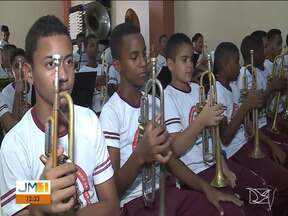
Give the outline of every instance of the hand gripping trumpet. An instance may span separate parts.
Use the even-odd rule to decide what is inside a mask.
[[[141,145],[142,138],[144,133],[144,129],[146,124],[149,120],[149,113],[153,113],[152,114],[152,122],[155,126],[157,123],[155,122],[156,114],[156,87],[158,87],[160,94],[160,112],[161,116],[160,121],[160,126],[164,127],[164,97],[163,88],[160,82],[156,77],[156,58],[151,58],[152,68],[152,78],[148,80],[145,86],[145,92],[141,99],[141,111],[139,119],[139,129],[138,144]],[[145,164],[142,170],[142,190],[144,201],[146,206],[154,202],[155,198],[155,162],[151,162],[153,163]],[[166,173],[164,165],[160,164],[160,211],[159,216],[165,216],[165,183]],[[152,90],[152,94],[151,101],[152,99],[151,112],[149,109],[149,102],[148,93]]]
[[[202,138],[203,154],[203,159],[205,163],[210,163],[214,161],[216,162],[216,173],[211,183],[212,186],[217,187],[225,187],[228,185],[228,181],[224,175],[223,170],[222,161],[222,157],[221,155],[222,151],[219,130],[219,125],[203,129],[201,134]],[[217,104],[217,99],[216,80],[211,68],[212,62],[210,53],[208,55],[208,70],[202,73],[200,77],[199,103],[197,105],[197,113],[199,114],[203,109],[206,104],[207,98],[206,99],[205,89],[203,81],[205,76],[208,76],[210,90],[209,90],[211,105],[213,106]],[[212,153],[209,147],[209,132],[212,138]]]

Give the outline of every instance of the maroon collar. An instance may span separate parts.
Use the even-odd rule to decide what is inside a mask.
[[[182,92],[186,93],[190,93],[191,91],[191,87],[188,83],[189,89],[189,91],[185,91],[176,87],[170,83],[169,85],[175,89]]]
[[[43,132],[45,133],[45,125],[42,124],[36,112],[36,110],[34,106],[31,110],[31,114],[34,122],[39,129]],[[68,134],[68,132],[67,127],[66,129],[60,132],[59,131],[58,138],[60,138]]]

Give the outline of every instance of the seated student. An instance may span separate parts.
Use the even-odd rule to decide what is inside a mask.
[[[57,17],[48,15],[40,18],[32,25],[26,37],[25,44],[27,63],[25,69],[29,82],[34,82],[36,94],[36,105],[26,113],[21,120],[5,137],[2,144],[0,154],[0,180],[1,204],[4,215],[56,215],[72,210],[78,200],[80,208],[75,214],[80,215],[119,215],[119,208],[117,194],[114,183],[112,166],[99,121],[95,114],[89,109],[74,105],[75,129],[75,142],[74,161],[70,163],[65,163],[53,168],[51,158],[42,161],[38,158],[45,153],[45,123],[52,112],[54,100],[54,93],[55,65],[52,58],[53,54],[60,54],[61,60],[59,71],[59,89],[68,93],[72,91],[74,79],[74,68],[72,50],[72,43],[67,29]],[[16,180],[37,180],[44,179],[51,181],[51,193],[52,203],[48,205],[16,204],[15,197],[15,188]],[[68,144],[67,125],[63,119],[59,117],[58,146],[58,156],[62,156],[67,153]],[[60,106],[65,105],[64,101],[60,101]],[[77,184],[77,193],[75,183]]]
[[[219,200],[226,201],[231,201],[238,205],[242,203],[233,196],[223,193],[212,187],[192,172],[171,154],[170,146],[170,140],[167,133],[163,128],[156,128],[150,123],[146,124],[141,143],[138,143],[139,136],[138,121],[140,114],[140,102],[142,93],[139,89],[145,84],[147,76],[147,66],[145,42],[138,28],[128,23],[124,23],[115,27],[111,35],[111,47],[114,64],[117,69],[120,73],[121,81],[118,91],[114,94],[104,106],[100,116],[101,123],[115,173],[116,183],[118,193],[121,198],[122,215],[158,215],[159,207],[159,199],[157,191],[155,202],[153,206],[145,207],[142,195],[141,171],[144,163],[157,161],[161,163],[167,163],[170,172],[190,187],[195,189],[195,191],[177,189],[173,183],[166,185],[166,209],[167,215],[189,216],[193,214],[198,215],[218,215],[220,210],[222,215],[224,210],[226,215],[237,215],[242,214],[240,208],[235,205],[226,202],[219,204]],[[159,177],[159,167],[157,164],[156,169],[156,189],[158,192],[159,187],[158,183]]]
[[[234,81],[237,80],[239,73],[239,52],[236,46],[231,43],[221,43],[216,49],[215,54],[214,71],[217,75],[218,80],[216,84],[217,89],[218,103],[225,105],[224,119],[220,124],[220,135],[225,153],[228,159],[237,163],[255,172],[259,177],[259,179],[264,179],[267,184],[261,188],[276,190],[274,202],[272,206],[273,215],[287,215],[288,209],[286,204],[287,202],[288,184],[284,179],[288,178],[288,171],[280,165],[272,161],[268,154],[269,153],[268,146],[260,140],[261,149],[267,154],[267,157],[259,159],[252,159],[249,155],[255,144],[247,139],[244,127],[242,123],[249,110],[263,106],[263,97],[257,90],[250,90],[247,97],[240,104],[240,90]],[[243,44],[246,44],[246,38],[241,45],[241,50],[243,50]],[[271,192],[269,200],[273,200],[273,195]]]
[[[103,102],[101,102],[101,87],[105,85],[106,80],[105,82],[106,76],[102,75],[103,65],[97,63],[98,43],[98,41],[95,35],[91,34],[85,38],[85,40],[84,45],[86,54],[87,54],[88,59],[88,63],[80,68],[79,73],[84,72],[92,72],[97,74],[96,76],[95,89],[92,102],[92,107],[91,107],[96,113],[99,117],[103,104]]]
[[[196,74],[193,76],[195,76],[199,73],[207,70],[208,69],[207,60],[207,53],[203,53],[204,49],[204,38],[202,34],[201,33],[197,33],[192,37],[193,49],[193,63],[195,70]]]
[[[74,65],[76,70],[79,71],[81,67],[87,64],[88,60],[87,54],[86,53],[84,47],[85,34],[83,33],[79,33],[76,37],[77,48],[78,49],[73,52],[73,57]]]
[[[263,96],[264,102],[268,102],[269,96],[274,93],[272,92],[281,91],[285,89],[285,79],[273,79],[271,82],[267,83],[268,76],[268,72],[264,66],[264,58],[263,43],[258,37],[248,36],[243,39],[241,46],[241,51],[244,61],[244,65],[250,64],[251,60],[250,54],[250,50],[254,50],[254,65],[256,69],[257,83],[257,89],[263,91]],[[279,147],[268,137],[272,136],[268,134],[266,129],[267,127],[267,121],[266,106],[263,106],[259,111],[259,128],[261,128],[260,133],[260,139],[271,147],[274,159],[279,162],[283,164],[287,163],[287,154],[288,150],[285,146]],[[237,84],[239,89],[244,89],[243,85],[244,67],[240,68],[240,74],[238,77]],[[249,70],[246,73],[247,78],[248,88],[252,88],[252,75]],[[277,142],[287,139],[284,135],[278,134]],[[284,152],[281,150],[285,150]]]
[[[26,61],[25,57],[25,53],[23,49],[17,48],[12,54],[10,62],[12,70],[12,73],[15,79],[15,81],[9,84],[2,90],[0,98],[0,122],[3,130],[7,133],[22,117],[25,113],[30,107],[31,102],[32,88],[26,83],[25,83],[23,67]],[[22,71],[19,71],[19,58],[22,63]],[[22,80],[20,80],[20,73],[22,73]]]
[[[164,34],[159,37],[159,39],[160,51],[158,55],[157,56],[156,74],[156,77],[160,74],[161,70],[165,65],[166,67],[166,61],[165,50],[168,38],[166,34]]]
[[[7,25],[3,25],[1,26],[0,41],[0,47],[2,47],[2,48],[7,44],[9,44],[9,35],[10,37],[9,27]]]
[[[282,41],[281,30],[277,29],[272,29],[268,31],[267,36],[268,43],[267,52],[265,56],[265,66],[268,70],[270,75],[272,72],[273,64],[275,57],[281,54],[282,50]]]
[[[216,168],[213,163],[206,163],[203,159],[203,145],[201,133],[206,127],[218,125],[223,117],[221,115],[223,111],[221,105],[212,106],[208,103],[198,115],[197,113],[197,105],[199,102],[199,92],[200,86],[195,83],[190,83],[193,71],[192,56],[192,43],[187,35],[180,33],[176,33],[168,40],[166,52],[168,66],[172,74],[172,81],[166,88],[164,92],[165,98],[165,111],[166,127],[168,131],[173,138],[172,143],[172,147],[175,153],[188,167],[207,181],[211,182],[216,170]],[[262,181],[249,170],[231,161],[227,161],[229,168],[223,159],[223,171],[231,186],[234,187],[234,192],[238,193],[249,205],[249,195],[246,187],[256,188],[263,186]],[[266,210],[262,208],[254,208],[254,206],[245,206],[247,215],[263,215],[267,214]],[[210,137],[209,139],[209,145],[212,145]],[[233,191],[230,187],[228,190]],[[236,177],[238,178],[236,183]]]
[[[264,64],[266,68],[265,61],[266,63],[266,58],[268,54],[268,40],[267,33],[265,31],[261,30],[257,30],[253,32],[252,31],[251,36],[253,36],[257,37],[261,39],[263,43],[264,51],[265,62],[264,63]]]
[[[11,70],[11,64],[10,62],[11,56],[13,52],[16,48],[16,46],[11,44],[6,44],[5,46],[4,44],[2,55],[2,66],[4,70],[5,70],[9,77],[13,77]]]

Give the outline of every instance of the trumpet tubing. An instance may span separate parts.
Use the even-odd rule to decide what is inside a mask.
[[[228,181],[224,175],[223,170],[222,161],[222,157],[221,155],[222,151],[220,137],[219,126],[212,126],[203,130],[201,134],[202,138],[203,154],[203,161],[206,163],[210,163],[214,161],[216,162],[216,170],[215,175],[211,183],[212,186],[217,187],[225,187],[228,185]],[[197,105],[197,113],[199,114],[202,110],[206,103],[207,98],[206,97],[204,83],[204,77],[208,75],[209,84],[210,88],[209,92],[211,104],[212,106],[217,104],[217,99],[216,80],[211,68],[212,64],[211,56],[208,53],[208,70],[202,73],[200,77],[199,103]],[[209,135],[208,130],[212,138],[212,153],[209,149]]]
[[[61,56],[59,55],[52,55],[53,61],[55,68],[54,91],[54,97],[52,115],[48,117],[45,127],[45,157],[52,157],[52,166],[53,168],[59,165],[64,163],[68,160],[74,163],[74,110],[73,101],[70,95],[66,92],[59,92],[59,71]],[[68,126],[68,147],[67,156],[62,155],[61,157],[57,157],[58,139],[58,123],[60,119]],[[68,118],[66,117],[66,113],[61,111],[60,106],[60,100],[65,100],[68,108]],[[68,215],[73,215],[73,212],[69,211]],[[78,204],[80,203],[78,199]]]
[[[152,78],[148,80],[145,86],[145,92],[141,99],[141,105],[139,121],[139,135],[138,144],[142,145],[141,144],[142,136],[143,138],[145,124],[149,121],[149,114],[151,113],[152,122],[154,125],[164,127],[164,95],[163,88],[160,81],[156,77],[156,58],[151,58],[152,66]],[[150,163],[146,163],[143,167],[142,172],[142,191],[145,204],[146,206],[154,202],[155,198],[155,162]],[[165,186],[166,170],[164,165],[160,164],[160,207],[159,216],[165,216]],[[160,95],[160,126],[156,122],[156,110],[157,104],[156,99],[156,87],[158,87]],[[151,106],[151,111],[149,108],[149,99],[148,94],[152,89]]]

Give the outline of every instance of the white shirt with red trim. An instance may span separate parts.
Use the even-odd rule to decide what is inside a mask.
[[[257,68],[256,67],[257,83],[257,89],[265,91],[267,87],[267,78],[269,74],[268,70],[264,69],[263,71]],[[259,128],[265,127],[267,124],[267,117],[265,108],[264,108],[260,110],[259,111]],[[240,90],[244,88],[243,83],[244,71],[244,67],[241,67],[239,77],[238,75],[237,84],[239,90],[240,88]],[[248,88],[251,89],[252,87],[252,74],[247,69],[246,73]],[[240,101],[240,98],[239,99]]]
[[[10,83],[3,89],[0,95],[0,117],[4,115],[4,114],[8,112],[12,113],[13,109],[14,99],[15,91],[16,91],[13,83]],[[32,86],[30,85],[28,94],[27,95],[27,100],[28,104],[31,104]]]
[[[107,146],[116,148],[120,150],[120,168],[124,165],[131,155],[133,150],[136,146],[138,142],[138,121],[140,114],[140,107],[135,107],[129,104],[123,99],[120,97],[118,92],[115,92],[104,106],[101,113],[100,118],[101,123],[106,141]],[[140,170],[137,177],[130,188],[120,197],[121,201],[120,205],[122,206],[130,201],[134,199],[142,196],[142,177]],[[160,188],[159,187],[159,166],[156,166],[156,189]]]
[[[181,132],[191,125],[196,116],[196,105],[199,101],[199,85],[195,83],[190,83],[190,92],[185,92],[170,85],[167,86],[164,91],[165,105],[164,104],[165,112],[165,125],[169,133],[176,133]],[[210,166],[203,162],[202,139],[201,134],[199,134],[197,139],[191,146],[180,158],[193,172],[197,173],[201,172],[210,167]],[[211,139],[209,139],[209,144],[211,147]]]
[[[19,211],[27,206],[26,204],[15,204],[15,186],[17,180],[35,180],[39,179],[43,171],[44,166],[39,158],[45,151],[45,138],[44,127],[40,122],[34,109],[32,108],[26,113],[18,124],[7,133],[2,143],[0,154],[0,179],[1,205],[5,215],[11,215]],[[75,115],[75,139],[74,162],[78,169],[76,174],[79,191],[79,196],[81,207],[82,208],[89,204],[97,202],[98,200],[94,185],[102,184],[113,176],[113,170],[105,141],[98,118],[92,111],[86,108],[74,105]],[[60,146],[64,148],[64,154],[66,154],[68,146],[68,137],[67,132],[61,133],[58,141]]]
[[[237,112],[240,106],[239,102],[240,96],[239,90],[235,82],[231,82],[230,84],[231,90],[228,89],[224,87],[221,83],[217,81],[216,83],[218,104],[219,103],[220,103],[224,106],[225,110],[223,114],[227,119],[228,124],[229,124],[234,116]],[[222,148],[226,153],[227,158],[230,158],[232,156],[241,149],[243,145],[247,142],[247,138],[245,137],[245,133],[243,124],[242,123],[240,127],[237,131],[229,145],[227,146],[222,145]]]

